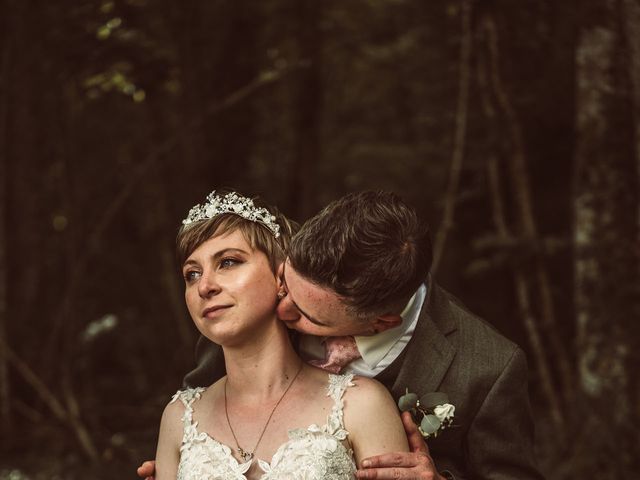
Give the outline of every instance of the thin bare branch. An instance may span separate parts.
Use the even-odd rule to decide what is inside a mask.
[[[547,360],[537,321],[531,309],[530,290],[525,277],[521,269],[516,267],[513,271],[513,276],[516,289],[517,300],[521,316],[535,357],[543,392],[550,407],[549,410],[554,424],[558,433],[562,433],[564,428],[561,405],[554,390],[552,377],[548,360]],[[502,200],[498,162],[495,157],[490,157],[487,166],[487,173],[494,225],[499,235],[506,239],[513,238],[508,228],[505,214],[504,204]]]
[[[508,163],[511,184],[516,206],[519,211],[519,233],[527,239],[535,240],[538,236],[538,231],[535,220],[530,183],[527,171],[523,136],[521,126],[506,89],[501,79],[499,65],[498,33],[493,18],[489,15],[485,15],[483,24],[489,56],[489,76],[492,89],[499,107],[506,119],[506,125],[513,148],[513,152]],[[558,334],[549,277],[541,255],[536,255],[534,264],[536,282],[540,297],[539,305],[542,311],[541,319],[541,325],[547,337],[548,344],[557,363],[561,378],[562,394],[566,402],[574,399],[575,389],[575,384],[571,359]]]
[[[459,84],[456,114],[454,139],[452,156],[447,189],[445,196],[445,203],[442,221],[434,242],[434,254],[431,273],[435,275],[439,266],[443,253],[449,231],[453,228],[455,208],[464,155],[467,125],[469,88],[470,82],[470,62],[472,50],[472,33],[471,20],[472,8],[470,0],[462,0],[461,5],[461,17],[462,31],[459,64]]]
[[[74,431],[79,442],[83,450],[88,457],[95,462],[99,460],[99,455],[89,431],[81,420],[80,410],[80,406],[71,384],[69,372],[65,372],[63,375],[62,388],[67,407],[69,422]]]
[[[35,391],[39,397],[52,412],[58,420],[65,422],[68,418],[68,413],[52,392],[47,386],[29,366],[28,364],[19,357],[7,343],[0,339],[1,344],[0,355],[4,356],[20,375]]]
[[[99,459],[97,451],[89,434],[87,429],[81,421],[79,415],[80,410],[77,402],[70,389],[66,386],[65,391],[67,399],[67,408],[65,408],[55,395],[30,367],[27,363],[20,358],[7,343],[0,339],[0,355],[7,359],[8,361],[28,384],[32,387],[42,401],[52,412],[59,421],[71,428],[74,432],[83,450],[91,460],[96,461]]]

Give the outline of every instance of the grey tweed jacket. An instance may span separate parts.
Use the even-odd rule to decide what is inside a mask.
[[[402,355],[389,368],[391,374],[383,372],[379,377],[396,399],[404,393],[406,388],[420,396],[436,391],[445,392],[456,409],[453,425],[428,442],[430,452],[439,471],[448,471],[455,479],[528,480],[543,480],[534,460],[533,447],[533,426],[527,389],[528,380],[526,359],[522,350],[497,332],[492,326],[472,314],[456,299],[434,283],[429,283],[428,293],[413,336]],[[192,386],[208,385],[224,375],[224,361],[221,350],[218,346],[202,338],[196,350],[197,367],[184,378],[185,385]]]

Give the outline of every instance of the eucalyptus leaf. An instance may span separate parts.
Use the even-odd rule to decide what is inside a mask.
[[[426,434],[430,435],[435,433],[439,429],[441,425],[441,421],[434,415],[429,414],[424,416],[421,422],[420,427],[422,431]]]
[[[401,411],[408,411],[414,408],[418,402],[418,398],[417,394],[413,393],[407,393],[399,398],[398,402],[398,406]]]

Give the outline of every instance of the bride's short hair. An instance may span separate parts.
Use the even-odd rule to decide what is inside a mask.
[[[242,233],[245,239],[253,249],[263,252],[268,258],[272,270],[275,274],[278,267],[286,258],[292,236],[298,231],[299,225],[285,216],[275,207],[267,204],[255,196],[252,201],[256,207],[266,208],[275,218],[275,222],[281,227],[277,239],[271,230],[261,223],[247,219],[232,213],[222,213],[211,218],[199,220],[182,226],[179,231],[176,240],[176,252],[179,269],[183,265],[187,258],[203,243],[209,239],[238,230]]]

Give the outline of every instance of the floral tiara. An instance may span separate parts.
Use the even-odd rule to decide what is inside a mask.
[[[266,208],[256,207],[251,199],[243,196],[235,192],[228,193],[223,196],[216,194],[215,189],[206,198],[206,202],[202,204],[198,204],[191,208],[187,216],[182,222],[185,226],[198,221],[214,218],[219,215],[228,213],[237,215],[248,220],[262,224],[269,229],[275,238],[279,237],[280,233],[280,225],[275,221],[276,217],[269,212]]]

